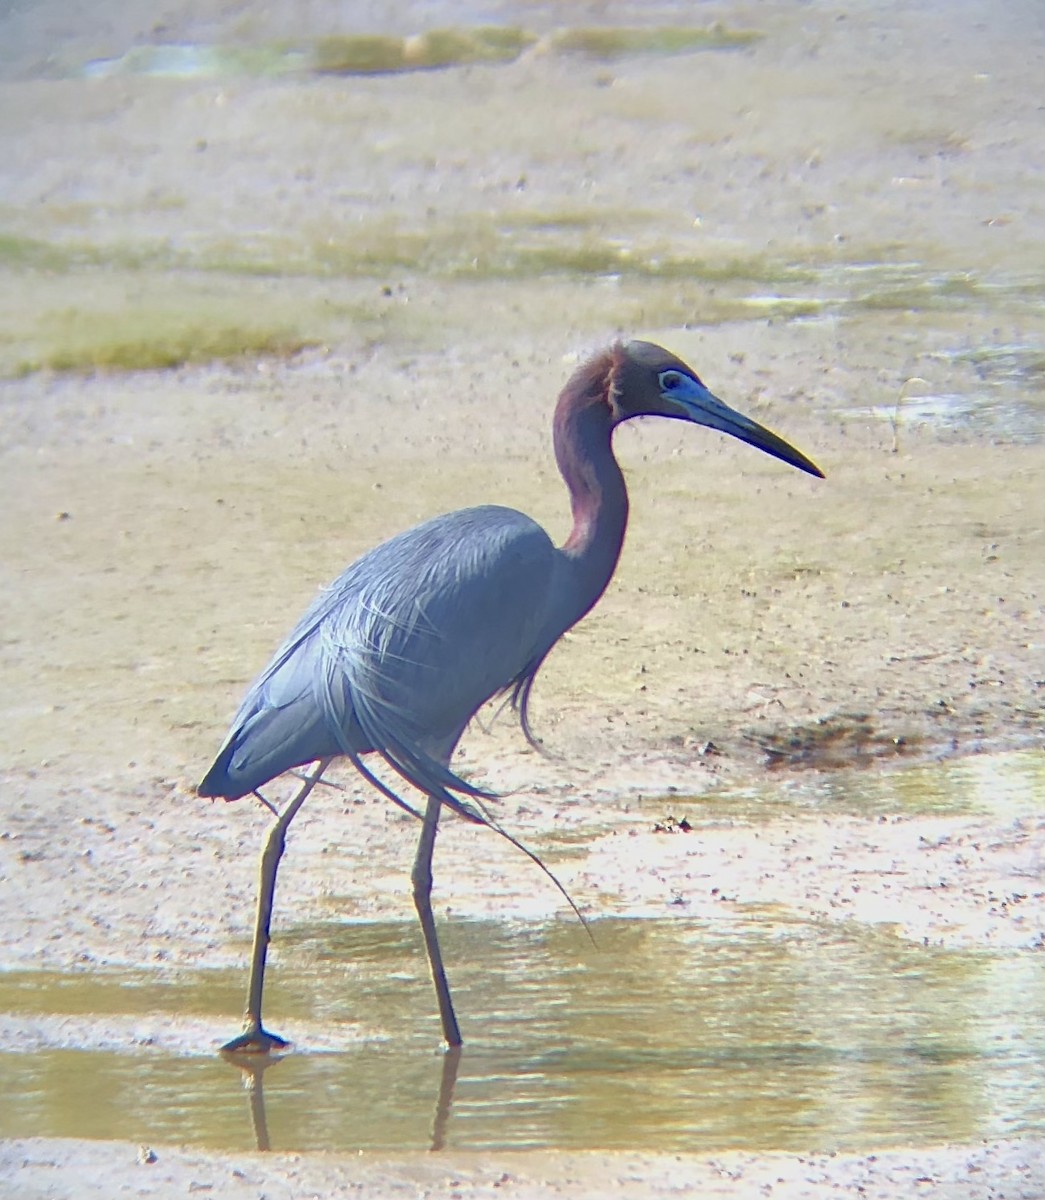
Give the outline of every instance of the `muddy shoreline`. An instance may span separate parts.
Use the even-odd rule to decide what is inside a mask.
[[[151,1149],[125,1144],[75,1146],[42,1139],[8,1143],[0,1147],[0,1171],[32,1181],[11,1196],[80,1200],[110,1195],[114,1175],[153,1194],[180,1195],[186,1191],[213,1191],[234,1200],[252,1200],[264,1194],[336,1195],[348,1188],[386,1197],[453,1196],[497,1200],[506,1194],[540,1198],[565,1195],[585,1200],[617,1191],[650,1197],[675,1196],[681,1191],[717,1199],[766,1193],[789,1200],[817,1196],[907,1197],[924,1193],[954,1200],[983,1200],[984,1196],[1036,1197],[1045,1167],[1043,1146],[1025,1141],[991,1143],[958,1149],[887,1150],[871,1155],[718,1155],[707,1158],[665,1158],[645,1155],[501,1155],[495,1160],[456,1153],[407,1156],[375,1161],[367,1154],[342,1163],[319,1155],[213,1155],[170,1148]]]

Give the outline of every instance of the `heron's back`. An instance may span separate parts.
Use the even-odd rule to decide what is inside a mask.
[[[549,615],[558,553],[543,529],[525,514],[496,505],[453,512],[412,528],[366,553],[320,594],[248,692],[218,758],[200,786],[200,794],[238,798],[285,771],[316,759],[346,753],[381,752],[413,783],[425,790],[428,769],[447,761],[464,727],[482,704],[536,664],[550,646]]]

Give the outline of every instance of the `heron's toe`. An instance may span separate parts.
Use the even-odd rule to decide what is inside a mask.
[[[259,1026],[248,1029],[221,1047],[221,1054],[232,1056],[278,1053],[290,1047],[291,1043],[275,1034],[270,1033]]]

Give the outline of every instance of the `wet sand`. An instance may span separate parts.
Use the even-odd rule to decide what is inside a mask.
[[[148,1162],[150,1149],[126,1144],[71,1143],[43,1139],[0,1146],[0,1171],[9,1170],[21,1189],[8,1194],[30,1199],[85,1200],[112,1195],[114,1184],[150,1195],[219,1194],[232,1200],[253,1200],[264,1195],[339,1196],[355,1192],[393,1198],[418,1196],[499,1200],[506,1195],[540,1198],[566,1196],[578,1200],[594,1200],[614,1193],[653,1198],[692,1194],[717,1200],[764,1195],[793,1200],[815,1197],[868,1197],[876,1200],[931,1195],[953,1200],[1039,1196],[1045,1161],[1039,1144],[1023,1141],[917,1151],[884,1151],[870,1156],[721,1154],[708,1158],[630,1154],[538,1154],[466,1155],[458,1153],[403,1155],[388,1159],[362,1154],[347,1160],[318,1155],[215,1155],[161,1147]]]
[[[376,540],[437,511],[496,498],[535,514],[560,539],[568,520],[547,437],[552,398],[579,356],[619,334],[657,337],[689,359],[716,393],[785,435],[825,467],[823,484],[701,431],[645,424],[618,434],[634,507],[621,570],[602,604],[553,655],[537,684],[533,717],[550,755],[526,750],[506,713],[468,733],[460,767],[504,793],[504,823],[538,850],[565,827],[591,843],[559,873],[583,911],[648,916],[682,888],[692,915],[713,918],[722,901],[691,881],[706,878],[737,904],[779,903],[802,918],[887,923],[912,941],[1035,953],[1045,944],[1045,825],[976,813],[894,819],[806,816],[799,854],[790,820],[675,839],[637,828],[628,807],[637,797],[693,797],[836,770],[901,771],[944,757],[1042,747],[1042,398],[1032,374],[993,391],[973,351],[1041,343],[1040,299],[1024,278],[1041,267],[1042,222],[1031,166],[1043,41],[1032,8],[854,12],[783,4],[728,14],[768,33],[744,52],[578,65],[535,50],[513,65],[364,80],[6,80],[0,114],[9,234],[94,251],[101,263],[10,268],[0,353],[45,357],[56,337],[104,337],[83,313],[179,322],[198,305],[214,326],[236,313],[311,343],[296,354],[134,373],[33,371],[1,382],[5,698],[0,879],[6,917],[0,967],[241,964],[251,919],[261,810],[199,801],[192,792],[247,681],[319,585]],[[686,1187],[701,1195],[1026,1197],[1045,1193],[1041,1134],[1008,1142],[833,1156],[463,1155],[360,1157],[211,1155],[161,1146],[142,1164],[133,1145],[16,1139],[0,1151],[0,1194],[107,1196],[116,1191],[329,1194],[356,1185],[390,1195],[661,1195]],[[410,828],[345,772],[346,793],[326,793],[300,815],[280,885],[280,920],[328,919],[331,893],[364,918],[409,919]],[[666,246],[701,255],[705,279],[503,272],[497,229],[547,212],[566,225],[583,211],[588,251],[622,239],[647,263]],[[448,825],[436,860],[440,904],[460,916],[545,919],[563,907],[506,846],[480,831]],[[909,305],[855,300],[791,321],[782,300],[822,289],[837,263],[915,261],[925,267]],[[920,420],[905,395],[999,397],[1003,413],[968,421]],[[308,264],[328,253],[368,252],[379,265],[331,277]],[[258,244],[284,268],[247,272],[220,263]],[[402,263],[414,228],[428,229],[432,271]],[[782,263],[819,262],[817,284],[770,280]],[[493,265],[487,278],[449,268],[460,248]],[[751,297],[773,292],[772,319],[753,319]],[[990,282],[952,299],[962,272]],[[170,37],[202,37],[185,14]]]

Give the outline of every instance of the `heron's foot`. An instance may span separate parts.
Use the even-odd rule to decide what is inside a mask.
[[[284,1039],[267,1031],[259,1024],[250,1024],[244,1032],[221,1047],[221,1053],[229,1055],[264,1055],[281,1052],[289,1047],[290,1043]]]

